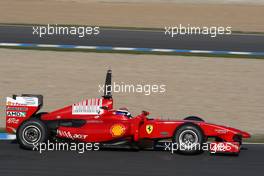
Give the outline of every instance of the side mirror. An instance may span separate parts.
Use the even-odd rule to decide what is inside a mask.
[[[142,115],[147,116],[150,114],[148,111],[142,111]]]

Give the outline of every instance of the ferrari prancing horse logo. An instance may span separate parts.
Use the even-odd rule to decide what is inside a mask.
[[[146,125],[146,132],[149,134],[151,134],[153,130],[153,125]]]

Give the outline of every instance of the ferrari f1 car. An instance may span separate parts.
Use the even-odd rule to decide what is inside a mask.
[[[211,151],[225,153],[239,153],[243,138],[249,138],[251,134],[234,128],[208,123],[199,117],[193,116],[186,117],[182,120],[164,120],[148,118],[149,113],[143,110],[141,115],[132,116],[126,108],[113,109],[113,100],[111,90],[112,71],[108,69],[104,89],[104,95],[100,98],[96,98],[88,99],[72,105],[50,112],[38,113],[43,105],[43,95],[22,94],[21,96],[13,95],[13,97],[7,97],[6,108],[6,132],[16,134],[17,140],[21,147],[27,149],[32,149],[35,144],[45,142],[51,139],[62,139],[81,142],[118,145],[126,143],[139,149],[146,147],[155,146],[160,140],[171,140],[171,144],[177,144],[184,147],[178,147],[177,151],[186,154],[192,154],[201,152],[202,148],[196,145],[202,146],[209,138],[214,140],[210,144],[214,144],[214,149],[210,148]]]

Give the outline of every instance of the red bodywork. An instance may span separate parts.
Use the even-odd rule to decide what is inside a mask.
[[[67,107],[47,114],[42,115],[41,119],[44,120],[81,119],[86,120],[86,124],[81,127],[59,127],[58,130],[64,132],[70,132],[71,135],[80,134],[87,135],[86,139],[81,139],[82,141],[89,142],[104,142],[116,139],[117,138],[132,137],[136,142],[140,139],[158,139],[171,138],[174,134],[175,130],[181,125],[187,122],[195,123],[201,128],[205,136],[216,136],[226,141],[233,142],[234,135],[240,135],[244,138],[251,137],[248,133],[232,128],[203,122],[180,120],[170,120],[148,119],[144,113],[133,118],[128,118],[122,115],[116,115],[116,110],[112,109],[113,105],[113,99],[103,99],[103,106],[107,106],[109,110],[103,110],[102,114],[96,115],[72,115],[72,106]],[[111,131],[111,128],[116,125],[122,126],[121,130],[120,135],[116,135],[112,134],[113,128]],[[146,128],[148,125],[152,125],[152,131],[148,133]],[[57,133],[62,137],[68,137],[65,135]]]
[[[87,142],[106,142],[130,138],[131,140],[136,142],[143,139],[151,139],[155,140],[172,138],[178,127],[186,123],[192,123],[200,127],[205,137],[216,137],[221,139],[225,142],[237,142],[235,137],[247,138],[251,137],[248,133],[232,128],[199,121],[181,120],[170,120],[148,119],[146,113],[142,113],[142,114],[132,118],[117,114],[117,111],[113,109],[113,102],[112,98],[98,98],[96,99],[90,99],[81,102],[40,116],[40,119],[45,122],[60,122],[72,120],[80,120],[84,122],[81,126],[73,127],[75,126],[62,126],[58,125],[57,130],[57,137],[62,138],[66,138],[78,141]],[[19,108],[27,110],[27,117],[12,117],[18,120],[18,123],[8,123],[10,118],[8,115],[6,118],[7,119],[6,130],[10,133],[14,133],[21,123],[32,116],[38,109],[38,107],[30,107],[22,105],[7,105],[7,112],[11,109],[21,110]],[[238,147],[234,146],[230,150],[224,152],[239,152]]]
[[[111,69],[107,72],[105,85],[104,96],[101,98],[88,99],[52,112],[46,113],[41,113],[37,114],[43,103],[43,95],[36,95],[26,94],[19,96],[14,95],[11,99],[9,96],[6,103],[6,130],[10,133],[15,133],[22,123],[33,118],[37,118],[44,122],[49,130],[54,133],[56,138],[65,138],[78,141],[87,142],[94,142],[105,143],[113,141],[126,140],[133,142],[138,142],[142,140],[150,140],[155,141],[174,138],[177,130],[183,125],[190,124],[199,128],[199,130],[206,139],[212,137],[216,139],[216,143],[211,143],[217,147],[211,149],[216,152],[223,150],[218,150],[218,146],[232,146],[223,152],[238,153],[242,139],[251,137],[248,133],[229,127],[212,124],[199,120],[161,120],[157,118],[153,119],[147,119],[148,112],[143,111],[139,116],[132,117],[128,111],[124,114],[121,109],[117,110],[113,109],[113,101],[110,87],[111,85]]]

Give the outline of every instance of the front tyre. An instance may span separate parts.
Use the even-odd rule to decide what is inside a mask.
[[[204,140],[204,136],[200,128],[195,125],[191,124],[188,124],[181,126],[176,132],[173,139],[173,142],[176,143],[178,148],[178,152],[184,154],[196,154],[201,152]]]
[[[16,134],[17,138],[17,140],[20,146],[25,149],[30,149],[32,150],[36,145],[47,141],[48,137],[48,130],[45,124],[41,121],[37,119],[32,119],[27,121],[26,121],[20,125]]]
[[[198,121],[203,122],[205,121],[201,118],[196,116],[189,116],[185,118],[182,120],[187,120]]]

